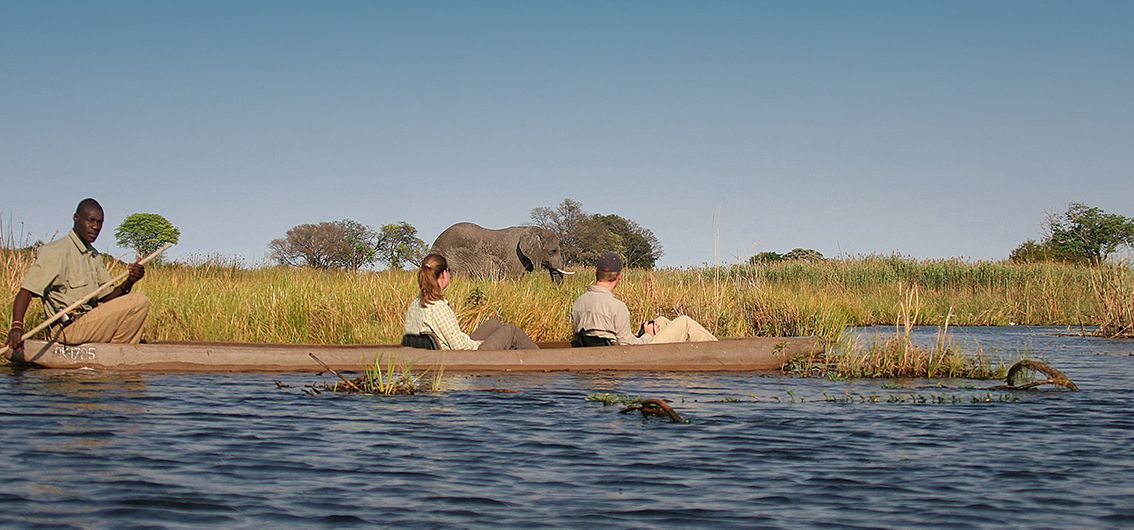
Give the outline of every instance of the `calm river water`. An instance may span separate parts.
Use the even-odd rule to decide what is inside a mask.
[[[954,341],[1007,357],[1023,352],[1051,363],[1079,384],[1081,392],[989,392],[986,381],[861,380],[841,381],[746,374],[607,373],[447,377],[442,394],[389,398],[305,394],[303,385],[331,381],[329,376],[280,374],[109,374],[86,371],[0,372],[0,478],[0,527],[342,527],[788,527],[792,528],[871,527],[1134,527],[1134,342],[1056,336],[1046,328],[957,328]],[[670,399],[689,425],[649,420],[583,398],[599,391]],[[934,329],[918,329],[920,339],[932,341]],[[516,389],[518,393],[486,392],[492,388]]]

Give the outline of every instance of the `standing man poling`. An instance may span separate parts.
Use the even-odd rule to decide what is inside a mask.
[[[104,220],[103,208],[95,199],[87,198],[79,203],[75,212],[73,229],[65,237],[38,248],[36,260],[27,272],[13,303],[12,321],[6,344],[14,352],[23,350],[24,318],[32,296],[39,297],[50,314],[59,312],[110,281],[111,277],[102,260],[101,254],[92,245],[101,231]],[[64,344],[101,343],[140,343],[143,325],[149,309],[149,300],[143,293],[131,293],[132,288],[145,274],[144,266],[130,263],[127,279],[104,296],[87,302],[62,319],[63,325],[55,339]]]

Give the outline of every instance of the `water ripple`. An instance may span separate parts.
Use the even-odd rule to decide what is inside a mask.
[[[1012,402],[973,403],[985,382],[887,381],[827,381],[747,374],[552,373],[449,377],[443,394],[388,398],[303,394],[302,385],[326,379],[310,375],[204,374],[118,374],[83,371],[29,371],[0,376],[0,443],[5,448],[0,467],[7,485],[0,497],[0,527],[186,527],[465,527],[866,528],[889,527],[1130,527],[1134,522],[1134,420],[1127,412],[1134,403],[1134,358],[1097,353],[1128,348],[1130,343],[1050,336],[1044,330],[960,328],[957,332],[999,352],[1026,347],[1080,382],[1083,392],[1018,393]],[[692,423],[680,426],[582,400],[593,391],[667,398]],[[946,403],[886,402],[921,394],[954,396]],[[878,402],[833,402],[829,396],[879,396]],[[512,388],[517,394],[484,392],[491,388]],[[275,379],[292,386],[277,390]]]

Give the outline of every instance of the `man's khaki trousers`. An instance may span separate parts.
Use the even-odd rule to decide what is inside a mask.
[[[143,325],[147,316],[150,303],[148,297],[141,293],[131,293],[100,304],[90,311],[82,315],[58,334],[58,341],[64,344],[73,345],[85,343],[139,343],[142,337]]]
[[[651,342],[653,344],[664,343],[687,342],[714,341],[718,339],[697,322],[688,316],[682,315],[672,320],[662,317],[655,318],[655,323],[659,325],[660,329]]]

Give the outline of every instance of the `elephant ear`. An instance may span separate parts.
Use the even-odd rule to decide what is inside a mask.
[[[539,234],[533,231],[528,231],[521,235],[517,245],[517,255],[526,271],[530,272],[534,271],[537,262],[542,264],[542,242]]]

